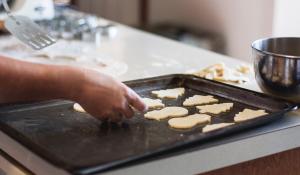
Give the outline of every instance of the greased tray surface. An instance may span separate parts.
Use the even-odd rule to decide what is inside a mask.
[[[222,102],[234,102],[234,108],[228,112],[217,115],[212,115],[212,123],[229,122],[233,122],[234,115],[245,108],[256,109],[263,109],[267,111],[269,115],[233,125],[219,130],[207,133],[201,133],[202,126],[198,126],[187,130],[178,130],[168,127],[167,120],[157,121],[144,119],[142,114],[137,114],[132,120],[126,120],[121,124],[113,124],[103,123],[84,113],[75,112],[72,107],[73,102],[61,101],[43,102],[39,103],[19,105],[10,105],[0,107],[0,129],[40,156],[57,166],[75,174],[87,174],[102,171],[127,162],[156,154],[162,153],[167,150],[174,149],[194,143],[200,144],[205,142],[209,139],[221,136],[264,124],[275,120],[283,116],[284,113],[294,108],[295,105],[285,101],[276,99],[263,94],[200,78],[189,75],[176,74],[126,82],[126,84],[132,88],[143,97],[151,97],[151,91],[162,89],[180,87],[184,87],[186,90],[185,94],[176,100],[172,99],[164,99],[163,102],[168,106],[182,106],[182,103],[186,98],[196,94],[203,95],[209,94],[214,96]],[[189,114],[197,113],[195,107],[188,107]]]

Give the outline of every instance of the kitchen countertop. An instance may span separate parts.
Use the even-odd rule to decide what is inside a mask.
[[[278,121],[261,127],[232,135],[219,139],[210,141],[205,144],[197,145],[149,159],[137,162],[105,172],[103,174],[120,174],[124,175],[129,174],[195,174],[209,171],[276,153],[295,148],[300,147],[300,140],[295,138],[300,138],[300,112],[294,111],[288,114]],[[98,49],[109,58],[119,60],[128,64],[128,71],[117,78],[123,81],[174,73],[183,73],[187,71],[200,69],[212,64],[222,62],[231,67],[235,67],[241,63],[248,64],[232,58],[201,49],[185,45],[131,28],[122,25],[118,25],[119,33],[114,39],[104,40]],[[0,131],[0,148],[21,163],[26,167],[37,174],[67,174],[49,164],[32,153]],[[240,86],[251,90],[260,91],[253,77],[250,77],[251,81]]]

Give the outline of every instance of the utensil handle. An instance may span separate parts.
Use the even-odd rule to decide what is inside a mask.
[[[1,4],[2,3],[5,10],[7,14],[10,14],[11,12],[10,7],[8,5],[7,0],[1,0]]]

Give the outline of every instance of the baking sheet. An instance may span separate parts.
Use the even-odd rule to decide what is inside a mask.
[[[249,128],[258,126],[275,120],[283,116],[284,113],[294,108],[294,104],[259,93],[212,81],[199,78],[189,75],[182,75],[178,74],[151,78],[126,82],[127,85],[131,87],[143,97],[151,97],[150,91],[154,90],[167,88],[184,87],[187,92],[177,100],[162,100],[168,106],[181,106],[184,99],[195,94],[203,95],[210,94],[218,98],[221,102],[233,102],[234,106],[232,110],[212,118],[212,123],[229,122],[233,122],[234,115],[245,108],[256,109],[264,109],[270,114],[266,116],[257,118],[249,121],[233,125],[213,132],[205,133],[200,132],[203,126],[198,126],[188,130],[183,130],[173,129],[169,127],[166,120],[160,121],[148,120],[143,118],[143,114],[139,113],[132,120],[126,120],[121,124],[113,124],[103,123],[87,114],[76,112],[72,109],[73,102],[63,101],[55,101],[30,104],[10,105],[0,107],[0,129],[40,156],[57,166],[75,174],[88,174],[103,171],[118,165],[173,149],[173,150],[189,144],[200,144],[205,142],[209,139],[223,136]],[[196,112],[195,107],[188,107],[189,115]]]

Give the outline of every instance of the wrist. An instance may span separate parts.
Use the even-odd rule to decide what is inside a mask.
[[[80,92],[82,92],[82,87],[84,83],[84,75],[83,71],[79,68],[77,68],[69,66],[57,66],[57,71],[49,71],[52,72],[52,83],[56,85],[54,89],[55,93],[57,94],[58,98],[75,101],[79,101]]]

